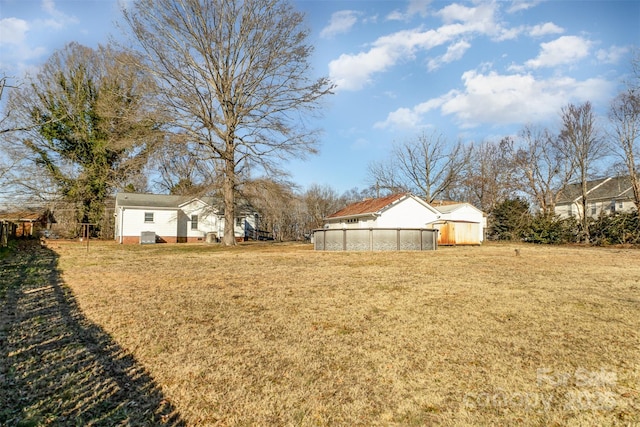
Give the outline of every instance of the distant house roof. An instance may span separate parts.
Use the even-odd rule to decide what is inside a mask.
[[[355,216],[359,216],[372,215],[382,210],[388,206],[407,196],[407,193],[403,193],[399,194],[396,194],[380,198],[372,199],[367,199],[350,205],[330,215],[326,218],[335,218]]]
[[[0,213],[0,221],[23,222],[45,222],[54,223],[56,222],[51,213],[48,209],[43,211],[26,211],[8,212],[4,212]]]
[[[633,197],[632,189],[629,177],[609,177],[587,182],[587,193],[590,200],[607,200],[630,199]],[[582,196],[581,183],[575,183],[567,186],[562,192],[562,194],[558,201],[558,204],[577,202]]]

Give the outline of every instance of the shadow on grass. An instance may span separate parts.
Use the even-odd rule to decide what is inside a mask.
[[[61,281],[55,252],[39,246],[38,242],[21,242],[12,253],[0,258],[0,426],[77,425],[107,426],[120,425],[142,426],[151,425],[184,426],[183,422],[174,407],[163,396],[159,387],[139,363],[116,343],[107,333],[87,319],[79,309],[71,292]]]

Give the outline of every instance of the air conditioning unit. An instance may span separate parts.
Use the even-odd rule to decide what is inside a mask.
[[[155,244],[156,242],[156,237],[155,232],[151,231],[144,231],[142,232],[141,233],[140,240],[140,244]]]

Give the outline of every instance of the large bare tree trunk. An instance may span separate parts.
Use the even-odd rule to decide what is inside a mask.
[[[235,163],[233,157],[225,159],[225,174],[223,184],[224,216],[225,221],[224,226],[224,235],[222,241],[223,244],[229,246],[236,244],[235,233],[234,231],[235,227],[235,178],[234,180]]]

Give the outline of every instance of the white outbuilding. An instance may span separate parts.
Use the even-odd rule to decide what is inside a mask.
[[[433,207],[441,213],[439,220],[433,223],[433,227],[439,229],[438,245],[480,245],[484,240],[484,236],[486,228],[486,217],[484,213],[469,203],[442,203]]]
[[[379,198],[368,199],[352,204],[325,218],[324,229],[328,230],[335,229],[438,229],[438,245],[478,245],[483,242],[486,225],[486,218],[483,212],[469,203],[439,202],[431,204],[410,193],[401,193]]]

